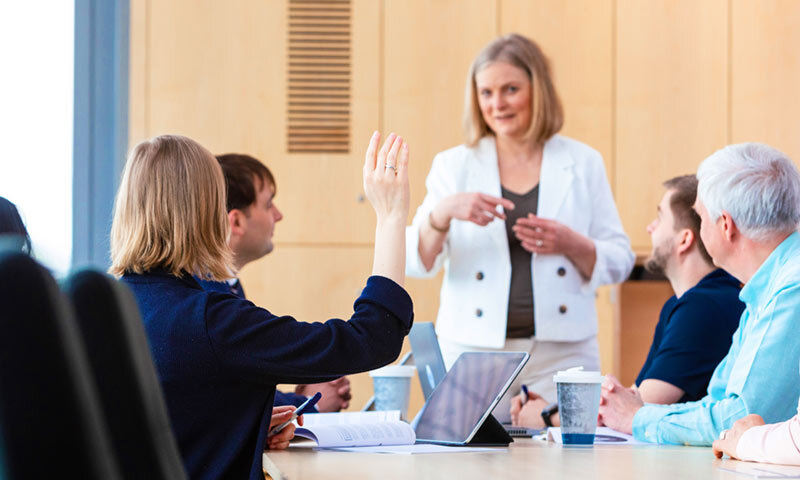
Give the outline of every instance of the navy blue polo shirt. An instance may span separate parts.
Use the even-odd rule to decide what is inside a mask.
[[[716,367],[729,351],[733,334],[737,329],[745,305],[739,300],[740,282],[722,269],[717,269],[707,275],[679,298],[673,295],[663,306],[648,356],[635,382],[637,386],[647,379],[658,379],[676,386],[685,392],[679,403],[698,400],[706,395],[709,381]]]

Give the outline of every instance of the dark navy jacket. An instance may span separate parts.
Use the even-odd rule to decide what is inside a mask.
[[[678,403],[700,400],[706,395],[709,382],[714,371],[731,347],[732,337],[739,325],[740,318],[745,307],[738,297],[742,283],[723,270],[717,269],[707,275],[678,299],[673,295],[663,306],[648,356],[635,382],[637,386],[647,379],[658,379],[679,387],[685,392]]]
[[[246,296],[240,282],[237,282],[237,287],[233,287],[225,281],[220,282],[218,281],[205,280],[195,277],[195,278],[204,290],[209,291],[214,291],[222,293],[230,293],[245,299]],[[274,401],[274,406],[293,405],[299,407],[309,398],[292,392],[283,392],[276,389]],[[312,407],[306,413],[318,413],[317,407]]]
[[[192,276],[176,277],[167,273],[152,272],[144,274],[125,274],[122,279],[131,289],[137,299],[176,438],[189,476],[194,479],[263,479],[262,456],[272,410],[275,385],[282,383],[315,383],[377,368],[394,361],[399,355],[403,339],[409,331],[413,322],[412,301],[403,288],[387,278],[371,276],[354,306],[354,312],[349,321],[333,319],[323,323],[300,322],[289,316],[276,316],[244,299],[225,293],[205,291]]]

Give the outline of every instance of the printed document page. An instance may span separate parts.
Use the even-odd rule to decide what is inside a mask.
[[[375,411],[353,412],[323,413],[303,415],[304,427],[314,427],[320,425],[338,425],[376,423],[396,421],[400,421],[400,410],[391,410],[389,411]]]
[[[405,422],[398,421],[394,422],[387,422],[363,424],[355,424],[321,425],[296,428],[295,435],[312,439],[321,447],[345,447],[391,445],[413,445],[416,439],[414,430]]]

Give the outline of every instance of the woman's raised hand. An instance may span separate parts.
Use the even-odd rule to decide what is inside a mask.
[[[380,135],[376,130],[371,137],[366,154],[363,175],[365,193],[376,212],[379,221],[389,218],[401,219],[405,223],[409,210],[409,186],[407,169],[409,156],[408,146],[401,137],[393,133],[389,135],[379,151],[378,147]]]
[[[387,277],[403,287],[405,276],[405,226],[409,208],[409,186],[407,170],[409,158],[408,146],[401,137],[391,133],[387,138],[382,148],[378,151],[380,135],[377,131],[372,134],[365,157],[363,172],[365,193],[375,210],[377,217],[374,252],[373,275]]]
[[[431,214],[431,222],[440,230],[446,230],[449,226],[452,219],[456,219],[471,222],[484,227],[496,218],[505,220],[505,214],[497,210],[498,205],[508,210],[514,209],[514,205],[510,200],[481,193],[469,192],[451,195],[442,200],[434,209]]]

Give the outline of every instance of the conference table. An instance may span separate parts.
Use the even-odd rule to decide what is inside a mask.
[[[545,440],[517,439],[507,448],[500,448],[490,452],[460,453],[440,453],[405,455],[325,451],[315,449],[313,442],[304,440],[290,446],[287,450],[265,452],[265,477],[277,480],[344,478],[355,480],[368,479],[383,480],[417,478],[426,479],[454,478],[460,480],[479,479],[529,479],[533,480],[566,479],[589,480],[593,479],[638,480],[720,479],[731,480],[749,478],[742,472],[763,469],[785,475],[798,475],[785,478],[800,478],[800,468],[715,459],[710,448],[675,446],[635,445],[597,445],[593,447],[565,447]]]

